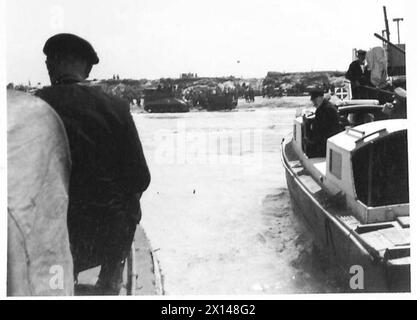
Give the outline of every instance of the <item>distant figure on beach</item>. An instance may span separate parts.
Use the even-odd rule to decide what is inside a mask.
[[[129,253],[137,225],[141,218],[139,199],[150,183],[150,175],[136,128],[127,102],[105,93],[99,88],[90,86],[85,82],[93,66],[99,62],[99,58],[89,42],[73,34],[57,34],[46,41],[43,51],[47,57],[46,64],[52,86],[45,87],[36,94],[49,103],[62,119],[68,135],[72,161],[72,167],[69,190],[68,229],[74,264],[75,280],[79,272],[96,266],[101,265],[100,275],[96,285],[102,294],[118,294],[121,288],[124,262]]]
[[[369,81],[370,74],[365,65],[366,51],[362,50],[357,50],[357,59],[350,64],[347,72],[345,75],[346,79],[350,80],[351,84],[352,92],[352,99],[367,99],[368,97],[367,93],[367,89],[361,86],[370,85],[370,79]]]

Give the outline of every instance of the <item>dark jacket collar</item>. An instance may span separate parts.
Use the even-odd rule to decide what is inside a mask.
[[[53,85],[66,84],[72,84],[79,83],[85,81],[82,78],[71,75],[64,75],[60,77]]]

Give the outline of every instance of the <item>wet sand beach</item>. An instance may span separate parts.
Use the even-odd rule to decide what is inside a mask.
[[[160,265],[165,293],[170,295],[233,294],[270,294],[293,293],[339,292],[338,288],[313,253],[312,238],[293,214],[280,157],[280,143],[283,137],[292,132],[292,122],[298,105],[308,105],[308,97],[289,97],[268,99],[257,97],[254,105],[239,100],[238,109],[231,112],[196,112],[172,114],[133,114],[152,175],[152,182],[142,199],[143,218],[141,223],[145,230]]]

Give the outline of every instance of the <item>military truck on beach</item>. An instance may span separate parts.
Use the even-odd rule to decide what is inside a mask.
[[[227,110],[231,110],[236,108],[237,106],[237,100],[232,93],[213,93],[207,95],[207,103],[206,108],[208,111]]]
[[[180,96],[176,95],[170,87],[164,88],[159,87],[155,89],[144,89],[144,110],[150,113],[178,112],[189,112],[189,106],[187,102]]]

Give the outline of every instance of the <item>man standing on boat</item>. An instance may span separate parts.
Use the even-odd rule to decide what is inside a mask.
[[[136,128],[130,112],[128,103],[114,96],[108,95],[98,88],[90,86],[86,81],[93,66],[99,62],[98,56],[89,42],[73,34],[57,34],[46,41],[43,51],[47,57],[46,63],[52,86],[41,89],[37,95],[49,103],[62,119],[66,129],[69,140],[72,162],[69,191],[68,226],[75,277],[80,271],[101,265],[97,286],[102,294],[118,294],[121,287],[124,261],[130,250],[136,228],[141,218],[139,199],[150,183],[150,175]]]
[[[357,60],[353,61],[350,65],[348,70],[345,76],[351,83],[352,95],[352,99],[367,99],[368,97],[366,88],[361,87],[364,85],[370,85],[369,77],[370,75],[368,70],[367,70],[365,65],[366,51],[362,50],[357,50]]]
[[[315,116],[310,128],[310,135],[305,141],[310,151],[309,154],[310,157],[326,157],[326,149],[327,139],[340,131],[340,121],[337,109],[326,97],[325,99],[323,90],[316,89],[311,92],[311,101],[316,109]]]

